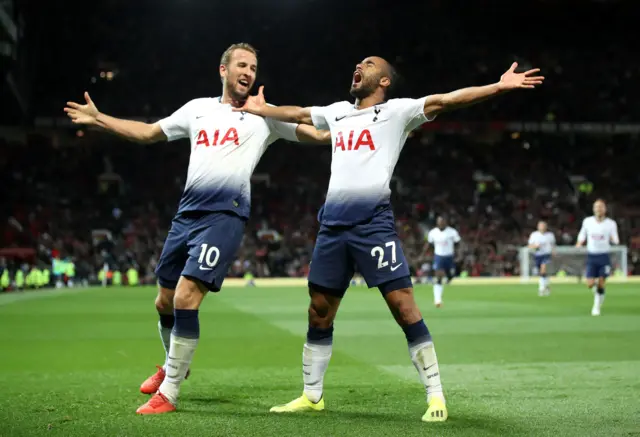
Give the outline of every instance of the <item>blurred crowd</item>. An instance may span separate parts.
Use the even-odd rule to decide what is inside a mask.
[[[42,128],[50,116],[63,118],[64,101],[78,100],[87,89],[103,113],[154,120],[169,114],[192,98],[219,95],[218,58],[229,44],[245,40],[260,49],[258,83],[266,86],[267,99],[276,104],[321,105],[348,98],[348,87],[356,62],[375,53],[395,63],[402,77],[399,95],[413,97],[496,81],[514,60],[524,69],[539,67],[546,77],[544,86],[533,92],[516,93],[441,117],[442,121],[608,122],[629,123],[640,122],[640,61],[627,31],[636,27],[634,15],[624,2],[580,2],[580,21],[571,3],[534,0],[526,9],[493,7],[490,1],[379,2],[374,8],[368,0],[312,0],[274,3],[249,0],[241,11],[234,2],[133,2],[106,0],[76,7],[50,1],[24,11],[24,51],[19,52],[25,68],[21,80],[28,84],[29,118],[45,133],[0,139],[0,248],[32,247],[29,263],[49,263],[53,253],[76,264],[76,275],[95,279],[105,263],[123,272],[136,269],[142,281],[154,282],[153,272],[184,184],[189,153],[186,142],[140,146],[92,132]],[[629,245],[629,270],[640,274],[639,234],[638,161],[637,135],[551,135],[517,132],[448,135],[426,131],[415,132],[407,143],[395,173],[392,198],[399,232],[414,274],[428,274],[432,254],[424,249],[424,237],[439,214],[446,214],[463,238],[457,256],[457,269],[470,275],[518,275],[517,251],[540,218],[546,219],[560,244],[572,244],[594,198],[604,197],[620,229],[623,244]],[[331,149],[279,142],[274,144],[257,167],[252,187],[253,212],[231,276],[305,276],[318,225],[316,218],[328,184]]]
[[[570,2],[531,1],[526,8],[497,8],[491,1],[433,0],[418,2],[377,2],[374,7],[369,0],[316,0],[273,2],[247,0],[241,9],[236,3],[191,1],[163,2],[108,0],[86,4],[77,11],[53,1],[27,12],[27,33],[33,70],[32,109],[35,115],[59,115],[61,104],[88,89],[103,112],[125,116],[164,117],[192,98],[219,95],[218,65],[221,53],[233,42],[246,41],[259,49],[258,84],[265,84],[267,98],[276,104],[327,104],[348,97],[348,88],[356,64],[367,56],[380,54],[396,65],[403,79],[399,94],[414,97],[494,82],[516,60],[522,69],[539,67],[546,78],[544,86],[534,92],[490,102],[456,113],[455,120],[596,121],[639,121],[640,67],[635,39],[626,32],[636,26],[630,3],[579,2],[580,20],[575,19],[576,6]]]
[[[503,135],[490,143],[469,137],[435,134],[419,130],[409,138],[394,174],[392,199],[397,227],[414,275],[428,275],[432,253],[424,249],[425,237],[438,215],[446,215],[463,237],[456,258],[458,271],[470,275],[519,275],[518,248],[524,245],[539,219],[546,219],[560,244],[573,245],[583,218],[590,214],[592,200],[600,196],[607,200],[611,214],[618,221],[622,243],[631,247],[629,261],[631,273],[640,273],[640,246],[632,237],[639,234],[640,212],[630,206],[638,204],[638,174],[630,164],[640,157],[632,136],[602,138],[586,136]],[[45,263],[52,252],[75,262],[78,276],[95,279],[105,263],[122,271],[133,266],[140,272],[141,281],[155,282],[153,272],[184,184],[189,152],[188,142],[158,144],[146,146],[126,143],[91,132],[82,138],[54,139],[32,135],[26,144],[1,144],[5,152],[0,159],[0,188],[3,199],[0,248],[29,247],[37,249],[36,258]],[[329,177],[331,147],[303,145],[279,141],[269,149],[254,174],[252,189],[252,213],[238,257],[229,274],[238,278],[250,273],[256,276],[306,276],[318,225],[315,215],[322,204]]]

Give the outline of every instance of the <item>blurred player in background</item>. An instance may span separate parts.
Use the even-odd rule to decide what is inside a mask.
[[[222,82],[222,96],[214,98],[201,98],[190,101],[170,116],[154,124],[118,119],[99,112],[86,92],[84,105],[69,101],[65,110],[74,123],[96,126],[132,141],[144,143],[190,138],[191,152],[186,184],[179,207],[166,240],[156,271],[160,289],[155,302],[159,317],[159,330],[166,353],[165,364],[142,384],[141,391],[154,396],[136,411],[140,414],[154,414],[175,411],[181,382],[186,378],[200,335],[198,309],[208,291],[219,291],[243,237],[244,227],[250,211],[250,180],[252,172],[270,143],[282,139],[329,144],[329,133],[316,131],[313,127],[286,123],[231,110],[243,105],[255,81],[258,66],[256,50],[250,45],[242,43],[230,46],[222,55],[219,71]]]
[[[368,57],[358,64],[353,75],[350,93],[355,99],[355,103],[343,101],[324,107],[272,107],[265,105],[261,86],[258,96],[250,98],[242,109],[255,114],[296,123],[312,124],[320,129],[330,129],[332,137],[332,156],[331,175],[325,204],[319,212],[320,228],[313,253],[308,280],[310,297],[308,333],[303,352],[303,370],[304,388],[302,396],[286,404],[271,408],[272,412],[320,411],[324,409],[323,380],[332,352],[333,322],[356,266],[369,287],[378,287],[397,322],[405,333],[411,357],[427,393],[428,409],[421,420],[429,422],[442,422],[448,417],[435,350],[431,335],[415,302],[409,268],[398,237],[390,204],[390,181],[400,153],[410,132],[426,122],[431,121],[440,113],[464,107],[514,89],[531,88],[542,83],[543,78],[535,75],[538,69],[516,74],[516,63],[494,85],[466,88],[446,94],[438,94],[416,99],[388,99],[388,93],[396,78],[395,69],[381,57]]]
[[[448,225],[446,218],[439,216],[436,221],[436,227],[430,230],[428,234],[425,251],[431,243],[434,247],[434,256],[433,269],[435,272],[435,284],[433,285],[434,303],[437,308],[441,307],[444,287],[443,280],[446,276],[448,284],[455,275],[455,244],[461,241],[459,233],[453,228]]]
[[[606,205],[603,200],[599,199],[594,202],[593,207],[594,215],[583,220],[582,226],[577,239],[576,247],[582,247],[586,240],[587,246],[587,262],[586,269],[587,287],[594,292],[594,301],[591,313],[594,316],[599,316],[601,312],[601,308],[605,298],[605,283],[611,269],[609,252],[611,248],[611,244],[618,245],[619,241],[618,231],[616,222],[606,216]]]
[[[554,234],[548,231],[547,223],[544,221],[539,221],[537,225],[537,230],[531,233],[528,242],[528,247],[536,252],[534,256],[536,266],[539,272],[539,296],[546,296],[550,295],[550,278],[548,277],[547,266],[551,261],[552,256],[556,242]]]

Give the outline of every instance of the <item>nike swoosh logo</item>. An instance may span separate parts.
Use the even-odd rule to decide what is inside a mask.
[[[337,117],[335,119],[336,122],[341,120],[345,118],[346,118],[346,114],[345,116]]]
[[[423,370],[426,371],[432,367],[436,365],[435,363],[427,367],[423,367]]]
[[[404,264],[402,263],[399,264],[395,266],[390,267],[390,269],[392,272],[396,270],[401,266]]]
[[[203,116],[196,116],[196,119],[199,119],[205,117]]]
[[[214,269],[206,267],[200,266],[199,265],[199,269],[202,270],[212,270]]]

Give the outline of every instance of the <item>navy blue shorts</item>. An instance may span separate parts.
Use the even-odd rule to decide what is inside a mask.
[[[184,276],[197,279],[203,283],[210,291],[219,291],[231,264],[241,243],[245,226],[245,219],[231,213],[221,212],[188,212],[179,214],[174,218],[162,251],[156,270],[159,284],[164,288],[175,289],[180,276]]]
[[[610,261],[609,254],[587,254],[586,277],[589,278],[607,278],[610,273]]]
[[[409,266],[402,249],[401,244],[395,229],[395,220],[390,207],[376,213],[370,221],[353,226],[331,226],[321,225],[317,238],[310,265],[309,282],[334,291],[341,296],[346,291],[356,268],[363,277],[369,288],[379,286],[403,278],[407,278],[399,288],[411,287]]]
[[[435,255],[433,265],[433,270],[438,271],[443,270],[441,271],[450,272],[455,270],[455,264],[453,256],[443,256]]]
[[[549,264],[551,260],[551,256],[550,254],[547,254],[543,255],[535,255],[535,263],[537,268],[540,269],[541,266]]]

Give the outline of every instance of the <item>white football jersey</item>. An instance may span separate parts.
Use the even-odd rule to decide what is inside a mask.
[[[544,233],[542,233],[536,230],[530,236],[528,242],[529,245],[535,244],[539,245],[539,246],[535,253],[537,255],[548,255],[552,253],[554,245],[556,244],[556,242],[554,234],[548,231]]]
[[[333,149],[330,180],[325,204],[320,213],[320,221],[326,225],[353,225],[371,218],[378,207],[388,205],[390,201],[390,181],[400,153],[410,132],[428,120],[424,114],[424,106],[425,98],[417,99],[402,98],[390,100],[370,108],[357,110],[352,102],[343,101],[324,107],[311,107],[312,121],[316,128],[331,131]]]
[[[281,138],[292,141],[298,141],[296,134],[297,125],[273,120],[242,112],[233,112],[231,104],[221,104],[221,97],[196,99],[187,103],[170,116],[158,122],[169,141],[185,138],[189,138],[191,143],[191,151],[185,188],[179,206],[178,213],[186,211],[231,211],[243,217],[248,217],[250,212],[250,181],[253,171],[268,145]]]
[[[595,216],[584,218],[578,237],[579,242],[587,241],[587,252],[591,254],[599,254],[608,253],[611,247],[611,243],[615,244],[619,244],[617,225],[615,221],[609,218],[605,218],[601,221],[598,221]]]
[[[427,241],[434,246],[434,254],[437,256],[454,256],[455,243],[462,241],[459,234],[453,227],[447,227],[443,230],[436,227],[430,230],[427,237]]]

